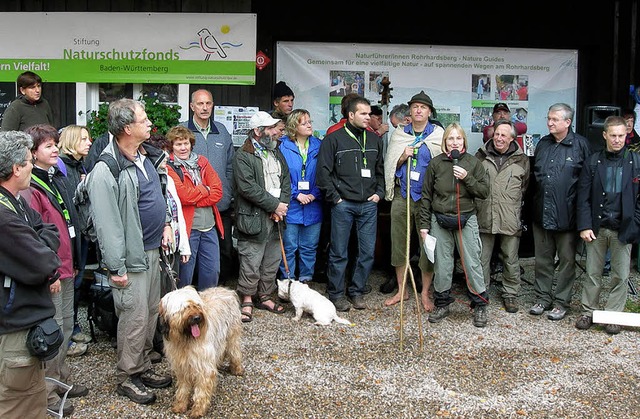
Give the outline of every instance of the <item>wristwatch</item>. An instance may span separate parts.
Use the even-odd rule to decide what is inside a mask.
[[[52,284],[56,282],[60,277],[60,272],[57,270],[48,278],[49,284]]]
[[[126,266],[123,266],[117,270],[109,270],[109,272],[113,277],[113,275],[120,276],[124,276],[127,272]]]

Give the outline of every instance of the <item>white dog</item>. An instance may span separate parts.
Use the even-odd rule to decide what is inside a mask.
[[[315,290],[311,289],[307,284],[302,283],[288,279],[278,280],[278,294],[280,298],[291,301],[295,309],[294,321],[299,321],[304,311],[312,315],[316,321],[315,325],[329,325],[333,320],[338,323],[350,325],[352,323],[346,319],[339,317],[335,307],[331,301]]]

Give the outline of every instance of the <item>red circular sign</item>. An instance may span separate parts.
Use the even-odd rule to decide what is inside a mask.
[[[256,56],[256,66],[260,71],[264,68],[270,63],[270,59],[261,51],[259,51]]]

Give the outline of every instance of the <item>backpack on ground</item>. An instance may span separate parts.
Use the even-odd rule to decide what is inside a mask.
[[[113,338],[117,336],[118,315],[116,315],[112,291],[108,282],[108,272],[104,269],[99,269],[94,272],[95,281],[90,287],[87,311],[89,324],[91,332],[91,337],[95,342],[95,327],[106,333]]]
[[[88,182],[90,182],[91,177],[94,172],[92,170],[77,186],[73,200],[76,206],[78,215],[78,221],[80,232],[92,242],[97,242],[97,235],[93,220],[93,213],[87,189]],[[104,153],[99,156],[98,161],[102,161],[106,163],[115,179],[118,180],[120,172],[120,168],[114,156],[108,153]]]

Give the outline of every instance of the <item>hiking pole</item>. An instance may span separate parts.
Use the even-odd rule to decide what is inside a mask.
[[[406,202],[406,239],[405,244],[406,248],[405,257],[405,267],[402,280],[399,291],[400,293],[400,350],[403,350],[404,310],[404,292],[407,278],[407,274],[409,274],[414,293],[417,310],[417,316],[419,335],[419,345],[421,352],[423,349],[423,337],[421,311],[415,280],[410,264],[410,260],[411,212],[410,202],[411,198],[410,191],[410,179],[411,163],[412,157],[407,157]]]

